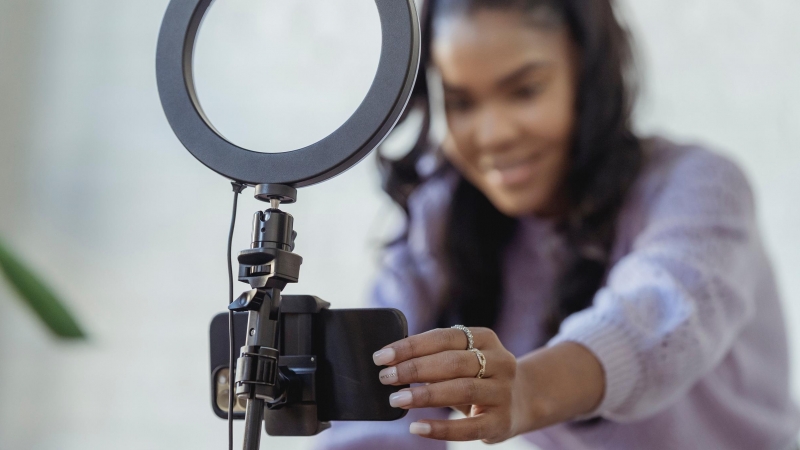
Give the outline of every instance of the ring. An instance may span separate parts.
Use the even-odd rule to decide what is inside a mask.
[[[485,374],[486,364],[486,359],[484,355],[480,350],[474,348],[469,350],[475,353],[477,357],[481,367],[477,375],[476,374],[476,378],[481,379],[483,378]]]
[[[468,345],[466,350],[470,350],[471,351],[475,348],[473,347],[474,343],[474,340],[472,332],[466,327],[462,325],[455,325],[451,327],[451,328],[460,330],[465,333],[468,340]]]

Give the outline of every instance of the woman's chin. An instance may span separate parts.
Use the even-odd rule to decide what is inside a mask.
[[[537,190],[528,188],[528,189],[517,191],[505,191],[486,193],[488,198],[496,208],[506,216],[517,218],[534,215],[535,216],[549,216],[548,209],[548,203],[545,196],[541,195]]]

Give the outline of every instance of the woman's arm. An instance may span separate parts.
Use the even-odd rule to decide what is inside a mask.
[[[519,359],[517,366],[517,386],[515,390],[521,398],[528,399],[520,407],[528,408],[519,415],[528,419],[522,423],[518,434],[542,428],[579,417],[595,410],[603,398],[605,387],[605,376],[602,366],[594,354],[582,345],[571,342],[565,342],[560,344],[535,351]]]
[[[753,318],[756,306],[755,288],[766,264],[757,230],[751,189],[741,171],[730,161],[706,151],[691,151],[677,160],[661,190],[648,204],[647,224],[635,239],[632,251],[612,267],[606,286],[597,293],[592,307],[571,316],[563,323],[559,334],[549,343],[576,342],[591,350],[602,363],[606,377],[606,391],[603,401],[593,413],[618,422],[636,421],[659,412],[686,394],[696,382],[720,363],[741,331]]]

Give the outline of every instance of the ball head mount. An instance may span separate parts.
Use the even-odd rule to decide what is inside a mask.
[[[250,285],[251,289],[241,294],[228,308],[233,311],[248,313],[246,341],[237,360],[235,376],[235,395],[241,399],[246,399],[244,450],[259,450],[262,420],[265,424],[267,433],[273,435],[313,435],[331,426],[317,420],[314,390],[315,383],[316,359],[311,353],[311,320],[290,322],[288,326],[293,327],[292,333],[300,342],[295,344],[294,354],[282,354],[279,350],[280,320],[284,299],[287,303],[287,313],[312,315],[328,307],[328,303],[312,296],[289,296],[283,299],[281,293],[288,283],[298,283],[302,257],[293,252],[297,235],[293,228],[294,220],[291,215],[279,209],[281,204],[295,203],[297,196],[296,189],[283,185],[256,185],[255,198],[270,203],[270,208],[254,213],[250,248],[241,251],[238,256],[239,267],[238,280]]]

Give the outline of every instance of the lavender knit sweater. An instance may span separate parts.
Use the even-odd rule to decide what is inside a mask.
[[[752,193],[742,172],[729,160],[701,148],[680,146],[658,138],[646,141],[646,163],[620,215],[612,267],[604,285],[597,293],[591,307],[568,318],[549,345],[565,341],[580,342],[595,354],[604,367],[607,382],[604,400],[592,415],[606,419],[597,424],[565,423],[524,435],[542,449],[627,449],[782,450],[790,447],[800,426],[800,415],[789,395],[787,346],[777,290],[755,220]],[[430,180],[417,190],[410,201],[412,212],[408,241],[389,248],[371,300],[374,306],[398,308],[407,315],[411,335],[434,327],[437,295],[442,279],[436,251],[454,179],[452,174]],[[540,322],[545,306],[550,300],[564,245],[547,220],[524,218],[504,258],[504,304],[495,330],[506,347],[518,357],[533,350],[543,337]],[[409,435],[408,423],[423,418],[446,418],[447,409],[412,410],[402,421],[386,423],[337,423],[317,439],[321,449],[446,449],[446,443]]]

